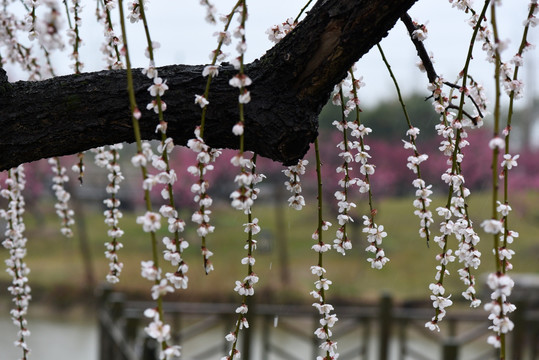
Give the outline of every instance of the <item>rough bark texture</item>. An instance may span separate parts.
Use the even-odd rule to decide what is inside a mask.
[[[304,20],[287,36],[262,57],[247,66],[246,73],[254,80],[250,88],[252,100],[246,107],[246,149],[286,164],[293,164],[304,155],[317,135],[317,118],[334,85],[344,78],[350,66],[383,38],[396,22],[417,0],[319,0]],[[125,71],[106,71],[59,77],[44,81],[8,83],[4,71],[0,69],[0,170],[42,158],[71,154],[102,145],[134,141],[128,105]],[[194,102],[194,95],[203,93],[206,79],[201,76],[203,66],[174,65],[159,68],[159,76],[166,80],[170,88],[162,99],[168,104],[165,117],[169,124],[168,133],[178,144],[185,144],[200,121],[201,110]],[[228,86],[228,79],[236,73],[231,66],[224,64],[218,77],[213,80],[209,98],[205,135],[206,143],[217,148],[236,148],[239,140],[230,132],[238,117],[237,90]],[[150,98],[147,88],[152,84],[139,70],[134,70],[134,81],[139,108],[144,109]],[[154,112],[142,110],[141,128],[143,139],[158,138],[154,131],[157,121]]]

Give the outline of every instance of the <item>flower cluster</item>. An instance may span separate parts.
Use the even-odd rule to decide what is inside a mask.
[[[79,53],[79,49],[82,44],[82,41],[80,37],[80,33],[79,29],[81,25],[80,11],[82,10],[82,6],[80,4],[80,0],[71,0],[72,4],[68,11],[73,13],[73,25],[67,32],[69,45],[71,45],[73,49],[72,53],[68,56],[75,62],[71,66],[76,74],[80,74],[84,66],[84,65],[80,60]]]
[[[232,205],[235,209],[244,211],[245,214],[250,214],[252,205],[260,190],[253,186],[262,181],[265,176],[254,171],[256,155],[250,160],[244,158],[244,132],[245,120],[243,114],[244,105],[251,101],[250,93],[246,87],[251,85],[252,81],[244,72],[244,55],[246,48],[245,26],[247,17],[247,10],[246,3],[244,0],[238,10],[240,14],[238,19],[240,23],[234,32],[234,37],[240,39],[236,48],[239,55],[233,62],[235,67],[240,72],[229,80],[229,85],[239,89],[238,101],[240,110],[239,122],[233,126],[232,131],[234,135],[239,136],[239,149],[238,154],[231,159],[232,166],[240,167],[240,174],[236,176],[234,181],[237,185],[237,189],[230,196],[232,200]]]
[[[493,156],[492,170],[493,174],[493,201],[493,214],[493,218],[483,221],[481,225],[486,233],[492,234],[494,238],[494,247],[493,251],[495,258],[496,272],[490,274],[487,280],[487,284],[491,290],[491,302],[485,305],[485,310],[489,312],[489,318],[494,324],[488,328],[494,331],[494,335],[489,336],[487,341],[495,347],[502,349],[500,357],[505,357],[505,334],[511,331],[515,325],[507,316],[517,308],[507,300],[514,286],[513,280],[507,275],[507,271],[512,269],[511,259],[515,252],[508,247],[519,234],[508,229],[508,216],[511,210],[508,199],[508,180],[509,170],[517,166],[519,155],[512,156],[509,151],[509,139],[511,128],[512,109],[514,100],[522,97],[522,82],[517,78],[519,67],[523,65],[523,53],[533,47],[527,40],[528,27],[536,25],[537,1],[532,0],[529,5],[527,18],[524,22],[524,30],[518,51],[509,62],[514,65],[514,69],[508,63],[501,60],[501,49],[498,45],[497,31],[493,31],[495,46],[486,49],[492,53],[493,62],[499,75],[499,79],[509,97],[510,103],[506,126],[502,132],[504,137],[503,141],[497,134],[500,123],[499,108],[495,109],[495,136],[489,143]],[[503,181],[503,201],[497,201],[498,154],[505,148],[501,166],[502,170],[500,177]],[[492,12],[494,30],[496,26],[495,19],[495,7]]]
[[[128,10],[129,12],[127,16],[131,23],[135,23],[141,20],[142,19],[141,10],[141,1],[139,0],[131,0],[128,4]],[[147,8],[146,2],[142,2],[144,6],[144,10],[143,8],[142,11],[146,10]]]
[[[394,83],[397,93],[408,127],[406,134],[408,141],[403,140],[405,150],[412,150],[413,154],[407,158],[407,166],[417,177],[411,182],[416,189],[416,198],[413,203],[415,209],[414,214],[420,218],[420,227],[419,231],[420,237],[425,238],[428,246],[430,238],[430,226],[433,222],[431,211],[427,210],[431,202],[430,195],[432,194],[431,185],[427,186],[421,175],[420,164],[428,159],[428,155],[419,153],[416,142],[420,129],[412,125],[412,123],[401,95],[400,89],[397,81],[381,47],[378,47],[381,57],[385,64]],[[419,65],[421,71],[426,72],[425,65],[421,62]],[[425,25],[421,25],[425,32],[426,33]],[[414,27],[418,27],[417,23],[413,23]]]
[[[101,47],[101,51],[104,55],[104,59],[108,69],[122,69],[123,67],[120,56],[119,45],[121,45],[121,40],[114,31],[114,25],[111,19],[111,13],[110,13],[115,6],[114,0],[105,0],[103,10],[96,9],[96,14],[99,22],[103,25],[104,41]]]
[[[489,27],[481,26],[478,32],[477,41],[482,42],[482,48],[487,54],[486,60],[494,64],[498,67],[497,71],[499,75],[499,79],[507,95],[515,99],[519,99],[523,97],[523,82],[515,77],[516,69],[523,64],[523,52],[533,49],[533,45],[525,41],[522,42],[519,50],[508,62],[501,61],[501,53],[508,48],[509,42],[498,39],[493,39],[494,35],[492,30]],[[536,1],[531,1],[530,3],[528,16],[524,22],[524,27],[535,26],[537,22],[535,16],[538,10]],[[471,27],[476,27],[479,21],[479,16],[474,13],[468,22]],[[495,2],[493,6],[497,5]]]
[[[0,29],[0,43],[7,48],[3,51],[2,64],[8,62],[19,64],[26,73],[27,71],[29,80],[40,80],[45,76],[37,59],[32,52],[33,47],[27,47],[20,43],[17,34],[24,27],[25,23],[19,20],[14,14],[4,10],[0,12],[0,23],[2,23],[2,27]],[[53,23],[51,30],[53,34],[58,30],[55,26],[60,24]],[[59,19],[61,13],[57,13],[55,19]],[[43,24],[42,20],[36,23]],[[46,49],[46,45],[44,44],[44,48]]]
[[[58,2],[53,0],[35,0],[31,2],[30,12],[27,15],[25,19],[26,30],[28,31],[28,36],[30,40],[37,39],[42,46],[48,51],[58,49],[62,50],[64,47],[64,40],[60,31],[64,25],[62,14],[58,6]],[[36,15],[35,9],[42,3],[47,7],[47,11],[38,18]]]
[[[187,288],[188,279],[184,274],[189,270],[182,258],[182,252],[189,244],[178,236],[184,230],[185,224],[175,207],[173,195],[173,186],[177,180],[176,172],[170,167],[169,158],[174,146],[172,138],[167,138],[167,124],[163,114],[166,109],[166,104],[160,99],[168,89],[167,81],[158,76],[158,71],[155,66],[154,51],[160,47],[159,43],[152,41],[149,34],[147,20],[145,15],[146,3],[142,0],[138,0],[130,4],[130,13],[128,17],[133,23],[142,20],[146,32],[147,46],[145,53],[150,65],[141,72],[154,82],[147,89],[153,99],[147,104],[146,109],[153,110],[158,115],[159,121],[155,132],[161,134],[161,141],[157,148],[157,155],[153,152],[149,143],[141,141],[140,134],[136,134],[140,152],[132,158],[132,163],[142,169],[146,209],[145,215],[137,217],[137,223],[142,225],[144,232],[150,232],[153,260],[141,262],[141,276],[153,282],[151,293],[153,299],[157,301],[157,309],[146,309],[145,315],[153,320],[145,329],[146,333],[160,343],[159,359],[169,359],[180,356],[180,346],[169,346],[168,341],[170,337],[170,326],[164,323],[164,317],[162,305],[162,298],[168,293],[174,292],[174,288],[181,289]],[[175,267],[175,271],[166,273],[163,278],[157,250],[157,237],[156,233],[161,227],[161,222],[163,218],[167,219],[169,232],[173,234],[173,238],[165,237],[161,240],[165,246],[164,259],[169,262]],[[159,208],[159,212],[153,212],[150,197],[151,190],[158,185],[162,185],[161,197],[169,202]],[[135,108],[134,121],[138,121],[141,115],[140,111]],[[149,163],[158,172],[154,174],[150,173],[148,169]]]
[[[154,155],[152,161],[153,166],[160,172],[156,175],[152,177],[155,181],[163,186],[161,193],[164,200],[168,200],[168,204],[162,205],[159,210],[160,215],[168,221],[168,230],[172,235],[172,239],[168,237],[164,237],[162,241],[166,248],[164,252],[164,258],[174,266],[176,270],[165,274],[165,276],[176,289],[186,289],[188,285],[188,278],[186,274],[188,270],[188,266],[185,262],[182,255],[184,251],[190,244],[184,239],[179,236],[185,230],[185,222],[179,217],[179,213],[176,209],[173,194],[173,185],[177,180],[177,176],[174,170],[169,167],[169,158],[174,146],[171,138],[165,138],[164,130],[160,130],[163,132],[163,140],[157,148],[159,155]]]
[[[361,161],[362,157],[358,155],[354,158],[350,150],[359,148],[359,142],[354,142],[348,141],[347,134],[348,127],[357,128],[356,123],[347,121],[344,115],[345,106],[340,106],[343,110],[343,117],[341,121],[334,121],[333,124],[343,135],[343,140],[337,145],[341,151],[338,156],[343,159],[343,164],[336,169],[337,173],[342,173],[342,178],[338,181],[343,190],[336,191],[334,195],[338,202],[339,214],[337,218],[340,226],[337,230],[333,246],[337,251],[343,255],[352,248],[352,243],[348,237],[346,226],[349,222],[353,222],[353,218],[348,213],[351,209],[356,207],[355,203],[349,200],[348,188],[352,185],[363,181],[359,179],[350,177],[350,172],[352,168],[349,164],[355,160]],[[334,103],[337,105],[342,105],[342,102],[336,103],[336,97],[334,97]],[[340,95],[342,95],[342,89],[339,89]]]
[[[320,323],[321,327],[315,330],[314,334],[321,340],[320,348],[327,354],[323,357],[317,357],[317,360],[327,360],[339,358],[337,351],[337,343],[331,340],[332,333],[331,329],[338,319],[335,315],[330,313],[335,309],[326,301],[326,292],[333,282],[325,277],[326,270],[323,266],[323,254],[332,249],[332,245],[323,243],[323,232],[328,230],[333,225],[328,221],[323,220],[323,216],[322,212],[323,206],[322,177],[319,142],[316,138],[315,144],[317,187],[318,223],[317,229],[312,235],[312,239],[317,242],[310,248],[317,253],[318,263],[310,268],[313,275],[317,276],[317,280],[314,283],[315,289],[309,293],[314,297],[315,301],[312,305],[318,310],[320,317]]]
[[[432,331],[435,330],[440,331],[438,324],[446,315],[446,308],[452,305],[453,302],[450,299],[451,295],[445,296],[445,288],[443,285],[444,277],[450,273],[447,269],[447,264],[454,261],[456,256],[452,255],[452,250],[447,247],[448,234],[443,236],[436,236],[434,239],[435,243],[439,245],[442,249],[442,253],[436,256],[436,258],[441,264],[435,267],[437,271],[435,277],[436,283],[430,283],[429,288],[432,292],[431,299],[435,310],[435,314],[431,320],[424,325],[428,328]]]
[[[427,25],[417,23],[416,21],[413,21],[413,26],[414,24],[415,29],[412,33],[412,37],[413,39],[417,39],[419,41],[423,41],[427,39],[428,35],[428,30],[426,26]]]
[[[216,24],[216,20],[215,15],[216,17],[217,10],[213,4],[212,4],[207,0],[200,0],[200,4],[205,7],[206,7],[206,15],[205,19],[208,23],[212,24]]]
[[[179,357],[180,353],[180,347],[175,345],[167,345],[170,338],[170,325],[163,322],[164,314],[159,302],[158,308],[149,308],[145,310],[144,315],[152,320],[144,329],[146,334],[160,343],[160,359],[164,359],[168,360],[174,357]],[[168,293],[174,292],[174,288],[169,283],[167,278],[162,278],[162,269],[151,260],[141,262],[141,276],[146,279],[154,283],[151,289],[151,295],[154,300],[158,300]],[[150,217],[154,216],[160,219],[159,214],[148,214],[147,212],[146,217]]]
[[[106,192],[111,196],[103,201],[108,210],[104,211],[105,221],[109,228],[107,235],[112,239],[105,243],[106,250],[105,253],[106,258],[110,261],[109,266],[109,272],[106,278],[109,283],[115,283],[119,282],[119,276],[123,268],[123,263],[119,262],[117,252],[124,246],[119,240],[124,233],[119,226],[119,222],[123,215],[119,208],[121,203],[117,196],[120,187],[120,183],[124,180],[119,163],[119,151],[123,148],[122,144],[111,145],[107,150],[104,146],[94,150],[95,154],[95,162],[99,167],[107,169],[109,175],[107,175],[109,183],[106,188]]]
[[[314,282],[315,288],[310,294],[314,297],[315,301],[312,305],[317,309],[320,315],[320,327],[316,329],[314,333],[322,342],[319,347],[326,352],[326,356],[317,358],[318,359],[333,359],[338,357],[337,348],[337,343],[331,340],[332,333],[331,329],[338,319],[335,314],[330,313],[334,310],[334,307],[326,301],[325,293],[333,282],[325,277],[326,270],[322,265],[321,259],[324,253],[331,249],[330,244],[325,244],[322,240],[322,231],[327,231],[332,224],[326,221],[321,221],[320,226],[311,237],[318,242],[312,248],[318,255],[319,261],[317,265],[311,267],[311,271],[313,275],[317,276],[317,280]]]
[[[290,179],[284,183],[288,191],[292,192],[293,195],[288,199],[289,206],[297,210],[301,210],[305,205],[305,201],[303,196],[301,195],[302,189],[300,178],[300,175],[304,175],[306,168],[305,168],[308,164],[308,160],[299,160],[297,165],[290,166],[281,171]]]
[[[281,24],[275,25],[270,28],[266,32],[269,40],[274,43],[277,43],[283,39],[289,32],[293,30],[297,23],[295,23],[293,18],[289,18]]]
[[[464,199],[460,196],[452,198],[451,206],[437,208],[437,213],[445,220],[440,223],[440,230],[443,235],[434,237],[434,241],[443,251],[436,256],[436,260],[441,264],[436,267],[437,272],[435,276],[436,283],[430,283],[429,288],[432,292],[431,299],[436,310],[436,314],[431,321],[424,325],[433,331],[435,329],[439,331],[438,322],[442,320],[446,313],[445,308],[453,305],[450,296],[444,297],[445,293],[445,289],[443,285],[444,277],[450,273],[447,269],[447,265],[452,262],[458,257],[459,262],[463,263],[463,267],[458,271],[461,279],[467,287],[462,294],[464,298],[470,301],[470,306],[475,307],[479,306],[481,301],[476,298],[475,279],[471,272],[471,269],[477,269],[480,264],[480,259],[481,253],[475,248],[480,239],[473,229],[471,222],[467,217],[464,206]],[[454,234],[459,242],[459,246],[453,256],[453,251],[448,248],[447,240],[451,234]],[[451,220],[453,214],[458,218],[455,221]]]
[[[201,248],[204,262],[204,267],[206,274],[213,270],[213,265],[208,258],[214,254],[206,248],[205,241],[206,236],[214,231],[214,226],[210,225],[210,217],[211,211],[207,209],[211,206],[213,201],[207,192],[209,184],[205,177],[206,173],[214,168],[212,164],[221,153],[220,150],[212,149],[206,144],[200,135],[202,130],[198,127],[194,131],[195,138],[188,141],[187,146],[196,154],[197,160],[197,166],[188,166],[188,172],[198,179],[191,187],[191,192],[195,194],[194,201],[198,204],[199,208],[192,216],[191,220],[198,224],[197,233],[202,239],[202,244]]]
[[[217,48],[210,52],[209,56],[211,63],[203,68],[202,76],[208,77],[205,91],[203,95],[195,94],[195,98],[194,103],[200,106],[203,110],[201,124],[201,130],[203,135],[204,127],[206,106],[209,105],[209,90],[212,79],[218,76],[219,72],[220,64],[227,58],[227,54],[223,53],[221,49],[224,45],[230,45],[232,41],[232,37],[230,33],[229,29],[233,16],[237,10],[242,5],[242,1],[238,1],[229,15],[220,17],[225,24],[223,31],[213,33],[217,38],[218,43]],[[234,36],[242,39],[238,45],[237,49],[241,56],[231,61],[235,68],[239,70],[240,64],[239,60],[246,49],[245,36],[245,32],[244,27],[240,25],[234,32]],[[201,0],[201,4],[207,6],[208,12],[207,21],[215,21],[214,13],[215,7],[205,0]],[[243,98],[249,102],[250,98],[248,94]],[[235,86],[236,83],[231,79],[231,85]],[[243,17],[244,16],[240,16],[240,23]],[[242,99],[240,93],[240,100]]]
[[[241,329],[250,327],[248,321],[245,315],[248,313],[247,296],[254,296],[254,286],[259,280],[258,276],[254,273],[253,268],[255,261],[253,253],[256,248],[256,240],[252,237],[260,232],[260,228],[257,217],[251,220],[250,213],[248,217],[251,221],[245,224],[244,225],[244,230],[248,235],[247,243],[245,246],[248,255],[241,260],[242,265],[247,265],[247,276],[241,281],[236,281],[234,290],[242,297],[242,303],[236,310],[238,317],[233,331],[226,335],[225,339],[232,344],[231,349],[228,355],[221,358],[220,360],[239,359],[241,355],[240,351],[236,349],[239,332]]]
[[[382,269],[383,267],[389,260],[385,255],[383,248],[381,247],[383,239],[388,235],[384,230],[384,225],[377,225],[373,220],[373,216],[369,217],[365,215],[363,217],[363,226],[364,224],[363,232],[367,234],[367,240],[370,244],[365,250],[374,254],[375,256],[366,260],[371,263],[371,267],[375,269]]]
[[[173,186],[177,180],[176,172],[170,166],[169,158],[174,148],[174,143],[172,138],[167,137],[167,124],[163,114],[166,109],[166,104],[161,98],[169,87],[158,75],[158,71],[155,67],[154,51],[160,47],[159,43],[152,41],[147,32],[147,48],[145,54],[150,59],[148,67],[143,69],[142,73],[152,80],[153,84],[147,89],[153,98],[147,105],[147,110],[153,110],[158,115],[159,123],[156,128],[156,132],[161,134],[161,141],[157,148],[157,154],[151,154],[151,163],[158,173],[153,175],[147,173],[143,185],[145,191],[150,191],[157,184],[162,184],[161,197],[169,203],[160,207],[159,216],[167,219],[169,232],[173,235],[172,239],[165,236],[162,241],[166,249],[164,253],[164,259],[169,262],[177,270],[165,274],[165,278],[178,289],[186,289],[188,284],[188,278],[185,274],[189,269],[182,257],[183,250],[189,246],[188,242],[179,236],[184,231],[185,223],[180,217],[175,205],[173,190]],[[144,6],[136,9],[146,28],[147,23]]]
[[[345,251],[352,249],[352,244],[347,235],[346,225],[354,220],[348,213],[351,208],[357,207],[354,202],[349,201],[348,194],[348,187],[362,181],[359,179],[350,177],[350,172],[352,168],[349,164],[355,160],[361,161],[362,157],[358,154],[355,159],[350,150],[360,148],[358,141],[348,141],[348,128],[357,129],[357,123],[346,120],[346,115],[348,115],[349,111],[342,100],[343,94],[342,84],[336,87],[336,95],[333,96],[333,104],[341,106],[342,113],[342,121],[333,121],[333,125],[343,134],[343,140],[337,146],[341,151],[338,156],[343,159],[343,164],[336,169],[337,173],[342,173],[342,179],[339,180],[339,184],[342,188],[342,190],[335,192],[334,196],[338,202],[339,210],[338,221],[340,226],[336,232],[336,237],[333,246],[340,254],[345,255]],[[367,158],[371,156],[366,154]]]
[[[61,165],[60,160],[56,157],[48,159],[48,161],[54,174],[52,189],[54,190],[57,201],[55,205],[56,212],[62,221],[61,232],[65,237],[73,237],[72,225],[74,224],[74,211],[70,209],[68,203],[71,197],[70,193],[65,190],[65,184],[70,180],[66,174],[66,168]]]
[[[420,164],[428,159],[428,155],[419,153],[416,146],[416,140],[420,131],[417,127],[410,126],[406,133],[410,141],[403,141],[405,149],[409,149],[413,151],[413,155],[409,156],[407,160],[407,166],[417,177],[411,182],[416,190],[416,198],[413,203],[415,209],[414,214],[420,218],[420,228],[419,233],[422,238],[426,238],[429,242],[430,230],[430,226],[433,222],[431,211],[427,210],[431,202],[430,195],[432,195],[432,185],[426,185],[425,181],[421,178]]]
[[[36,9],[41,3],[37,0],[33,0],[27,6],[27,10],[29,11],[26,15],[24,21],[24,25],[25,29],[28,33],[28,37],[31,41],[35,40],[38,36],[38,32],[36,30],[36,21],[37,23]]]
[[[6,210],[0,209],[0,217],[6,221],[5,240],[1,243],[9,252],[10,257],[5,261],[7,268],[6,270],[12,278],[12,285],[7,288],[13,297],[15,308],[11,310],[11,317],[14,324],[19,329],[18,334],[18,338],[14,345],[22,349],[23,354],[22,359],[26,360],[30,350],[26,341],[31,332],[27,328],[27,322],[26,318],[29,302],[32,299],[30,294],[31,290],[28,284],[28,275],[30,270],[24,261],[27,252],[26,247],[27,240],[24,236],[25,227],[22,216],[25,210],[25,203],[22,195],[25,185],[24,167],[21,165],[16,168],[12,169],[8,172],[9,177],[5,181],[7,188],[0,191],[0,195],[10,201]]]
[[[514,97],[516,99],[520,99],[523,97],[524,85],[522,81],[518,79],[513,79],[514,69],[510,64],[506,63],[502,63],[500,75],[501,77],[503,87],[507,95]],[[515,65],[520,64],[523,58],[517,56],[511,60]]]
[[[514,282],[508,275],[501,273],[490,273],[487,279],[487,284],[492,291],[491,296],[491,302],[485,304],[485,310],[490,313],[488,318],[494,323],[489,327],[495,334],[488,337],[487,342],[497,348],[501,347],[501,336],[511,331],[515,324],[509,319],[508,314],[516,310],[516,306],[512,304],[507,300],[511,293],[514,286]]]
[[[496,245],[493,250],[497,267],[497,271],[488,275],[487,283],[491,291],[491,302],[485,304],[485,310],[489,312],[489,318],[494,324],[488,328],[494,331],[494,335],[489,336],[488,342],[498,349],[501,345],[501,341],[502,335],[511,331],[514,326],[513,322],[507,316],[517,308],[507,300],[514,286],[514,281],[505,273],[513,268],[510,261],[515,253],[509,246],[520,235],[515,231],[509,230],[507,226],[507,219],[512,209],[506,198],[505,202],[497,201],[496,211],[501,219],[496,218],[485,220],[480,224],[485,232],[494,236]],[[516,161],[520,155],[510,156],[507,151],[501,164],[503,169],[501,177],[507,177],[509,170],[518,165]],[[505,142],[495,141],[500,138],[495,138],[490,142],[492,150],[500,150],[504,148]],[[506,137],[510,133],[504,131]],[[507,187],[506,182],[503,187]]]
[[[244,87],[250,85],[250,78],[244,74],[243,70],[244,60],[244,55],[247,49],[245,30],[246,21],[248,17],[246,2],[246,0],[238,2],[237,12],[239,16],[238,16],[237,20],[239,24],[233,31],[233,37],[237,38],[236,51],[238,55],[235,58],[231,59],[231,63],[236,70],[240,70],[239,78],[236,79],[232,78],[229,82],[231,86],[240,88],[240,92],[239,103],[241,104],[248,103],[250,99],[249,92]]]
[[[436,283],[432,283],[428,286],[432,292],[431,299],[436,312],[435,317],[424,325],[432,330],[439,330],[438,322],[442,320],[446,313],[446,308],[451,305],[450,295],[445,298],[444,277],[450,274],[446,266],[457,259],[464,265],[458,272],[461,279],[467,287],[462,294],[470,303],[472,307],[480,306],[480,300],[476,299],[475,279],[471,272],[472,269],[477,269],[480,264],[480,258],[481,254],[476,248],[480,238],[473,229],[473,225],[468,215],[466,199],[471,192],[464,186],[465,180],[460,167],[464,157],[462,149],[468,145],[466,129],[475,126],[472,121],[462,121],[462,112],[456,113],[448,110],[450,97],[442,92],[443,79],[439,78],[428,87],[434,93],[434,101],[433,105],[436,111],[441,114],[441,121],[436,127],[437,132],[442,139],[439,149],[447,158],[448,169],[442,174],[441,179],[448,185],[450,197],[445,207],[439,207],[435,210],[442,219],[440,223],[440,236],[435,236],[434,241],[443,251],[435,257],[440,264],[436,268],[437,272],[435,276]],[[448,238],[454,234],[458,241],[458,249],[454,252],[448,246]]]
[[[236,175],[234,181],[237,185],[237,189],[231,193],[230,198],[232,199],[231,204],[233,208],[244,211],[245,215],[251,213],[251,207],[259,194],[259,189],[254,187],[254,186],[262,181],[266,176],[262,174],[258,174],[253,171],[256,165],[254,163],[252,159],[245,159],[242,155],[238,154],[230,160],[233,165],[241,168],[240,174]]]
[[[338,183],[344,190],[336,193],[335,197],[339,202],[339,213],[338,220],[341,227],[337,232],[337,237],[333,246],[342,254],[346,248],[351,247],[351,242],[345,241],[346,233],[342,227],[353,219],[348,215],[348,210],[356,205],[347,199],[347,189],[352,185],[357,186],[360,193],[367,193],[369,197],[370,217],[364,216],[364,225],[363,232],[367,234],[368,245],[365,251],[373,253],[374,257],[368,259],[372,268],[380,269],[389,261],[382,247],[382,239],[388,235],[383,230],[383,225],[378,225],[373,221],[377,211],[372,207],[372,194],[370,184],[370,178],[375,172],[375,165],[371,163],[370,146],[365,143],[365,137],[373,130],[361,124],[359,116],[360,112],[358,92],[361,87],[365,86],[361,77],[356,79],[354,75],[354,67],[349,72],[349,76],[337,87],[332,100],[335,105],[341,105],[343,121],[333,123],[343,134],[350,128],[350,136],[358,140],[350,141],[346,138],[337,145],[340,151],[339,155],[343,160],[343,165],[336,170],[343,173],[343,177]],[[348,171],[352,169],[349,165],[352,161],[361,164],[359,169],[364,178],[349,178]],[[355,110],[355,120],[346,122],[346,117]]]
[[[84,158],[84,153],[80,151],[77,155],[78,160],[71,168],[72,171],[76,174],[80,184],[82,185],[83,183],[83,179],[85,171]]]
[[[475,277],[471,272],[472,269],[476,271],[479,267],[481,262],[480,258],[481,254],[476,247],[480,240],[471,223],[468,219],[461,217],[454,224],[456,238],[459,242],[458,249],[454,252],[462,266],[458,271],[459,277],[466,287],[465,291],[462,292],[462,296],[469,301],[471,307],[477,307],[482,303],[476,296],[475,283]]]
[[[171,335],[171,329],[170,325],[164,323],[161,319],[161,315],[158,309],[153,308],[149,308],[144,311],[144,315],[148,318],[152,319],[149,325],[144,329],[147,334],[152,338],[156,339],[160,343],[166,343],[170,339]],[[167,360],[180,357],[180,346],[176,345],[168,346],[160,351],[160,360]]]
[[[452,6],[455,7],[460,10],[464,11],[468,11],[471,7],[473,0],[449,0],[450,3],[452,3]]]
[[[221,19],[225,24],[223,31],[214,33],[218,43],[217,48],[210,53],[211,63],[203,68],[202,76],[207,77],[206,87],[203,95],[195,94],[195,104],[199,105],[202,110],[201,123],[195,130],[195,138],[188,141],[188,145],[197,155],[197,166],[192,166],[187,169],[191,174],[198,177],[198,181],[191,187],[191,191],[195,193],[195,200],[199,205],[199,210],[193,214],[192,220],[200,225],[196,231],[202,240],[202,250],[205,271],[208,273],[213,270],[213,266],[209,260],[213,253],[207,249],[205,241],[206,235],[213,232],[214,227],[208,224],[211,211],[207,210],[212,201],[207,193],[208,183],[204,178],[206,172],[213,169],[212,163],[220,155],[220,151],[209,147],[204,141],[205,116],[209,102],[209,92],[212,79],[219,75],[219,65],[227,56],[220,50],[225,45],[230,45],[232,38],[229,29],[232,20],[237,11],[240,15],[239,19],[240,25],[234,30],[234,36],[240,40],[236,49],[240,55],[231,61],[235,68],[241,71],[229,80],[229,85],[240,88],[239,101],[241,115],[243,111],[243,105],[250,102],[250,93],[244,87],[251,85],[251,80],[243,72],[243,55],[246,50],[245,33],[245,21],[247,17],[247,9],[245,1],[238,1],[227,16],[222,16]],[[243,159],[243,148],[240,144],[240,153],[232,162],[242,166],[242,173],[235,179],[240,186],[240,190],[232,194],[234,207],[241,208],[246,212],[252,203],[251,194],[242,193],[246,188],[240,185],[249,185],[249,176],[243,167],[246,163]],[[241,137],[241,144],[243,143],[243,133],[244,119],[240,118],[239,123],[232,129],[234,134]],[[210,22],[213,17],[214,7],[206,1],[201,1],[201,4],[207,6]]]
[[[245,315],[248,311],[247,296],[254,296],[254,285],[260,280],[253,270],[255,260],[253,253],[256,248],[256,240],[252,237],[260,232],[257,218],[252,217],[251,208],[260,190],[254,187],[266,177],[262,174],[256,174],[256,153],[250,160],[244,158],[244,105],[250,102],[250,92],[245,88],[251,84],[251,80],[244,72],[244,54],[247,48],[246,44],[245,29],[247,14],[247,5],[245,1],[238,1],[239,25],[234,32],[234,37],[240,39],[236,48],[239,55],[233,62],[234,66],[239,72],[229,80],[229,85],[239,89],[238,101],[240,114],[238,123],[232,127],[233,135],[239,136],[239,151],[231,160],[232,165],[240,168],[240,172],[235,178],[237,189],[230,195],[232,207],[238,210],[242,210],[247,216],[247,222],[244,226],[244,231],[249,235],[245,247],[248,255],[241,260],[242,265],[247,265],[247,275],[243,281],[236,281],[234,290],[242,297],[242,305],[237,308],[238,317],[233,331],[224,338],[232,343],[231,350],[221,360],[238,359],[242,355],[237,348],[239,330],[249,325]]]

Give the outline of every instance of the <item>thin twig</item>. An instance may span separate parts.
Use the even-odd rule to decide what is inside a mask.
[[[406,27],[409,33],[411,39],[416,49],[418,55],[422,62],[428,77],[430,83],[436,82],[435,81],[438,76],[435,70],[432,62],[424,46],[423,42],[413,37],[413,32],[417,29],[408,13],[404,13],[400,18]]]
[[[438,77],[433,64],[422,41],[419,40],[413,36],[413,32],[417,29],[408,13],[401,16],[401,20],[404,24],[409,32],[410,38],[414,45],[416,49],[417,53],[423,64],[423,66],[427,74],[428,79],[430,83],[433,83]],[[473,98],[469,95],[467,95],[478,111],[479,117],[484,118],[480,108]],[[443,83],[448,86],[454,88],[459,89],[462,88],[458,85],[450,82],[444,81]],[[478,121],[475,118],[464,112],[464,113],[475,125]]]

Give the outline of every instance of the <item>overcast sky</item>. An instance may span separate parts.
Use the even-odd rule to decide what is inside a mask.
[[[151,0],[147,11],[152,38],[162,44],[156,55],[157,66],[177,63],[192,64],[208,63],[208,53],[216,46],[214,34],[223,25],[211,26],[204,21],[205,10],[197,0]],[[434,53],[436,71],[449,80],[453,80],[462,68],[472,29],[465,23],[468,15],[452,7],[448,0],[419,0],[410,11],[412,18],[428,26],[429,36],[425,43],[428,50]],[[248,49],[247,61],[260,57],[271,45],[265,32],[269,27],[297,14],[307,0],[252,0],[248,2],[250,16],[247,26]],[[403,25],[399,22],[381,44],[406,95],[415,91],[426,92],[427,78],[416,68],[417,57]],[[360,95],[364,106],[370,106],[381,100],[392,98],[395,93],[392,83],[375,47],[358,62],[358,74],[363,76],[367,86]],[[505,59],[511,58],[519,44],[529,0],[505,0],[499,12],[500,38],[513,38],[510,48],[503,54]],[[84,2],[86,6],[83,12],[82,38],[85,43],[80,52],[86,66],[85,71],[102,70],[104,65],[100,51],[102,30],[94,21],[94,2]],[[144,57],[145,40],[143,36],[141,24],[129,24],[128,31],[134,66],[146,66],[147,61]],[[472,74],[488,89],[492,88],[492,66],[484,61],[485,54],[478,48],[475,52],[475,59],[472,63]],[[228,13],[236,0],[212,0],[220,13]],[[59,73],[67,74],[70,70],[60,53],[54,57]],[[538,49],[526,54],[527,64],[539,64]],[[475,6],[478,10],[483,1],[474,0]],[[538,38],[532,29],[531,42]],[[531,77],[537,81],[537,71]],[[521,75],[527,79],[526,70]],[[227,52],[235,52],[232,46]]]

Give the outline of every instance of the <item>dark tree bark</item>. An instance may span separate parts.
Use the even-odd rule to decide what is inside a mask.
[[[250,88],[252,100],[245,108],[246,124],[245,147],[261,155],[286,164],[293,164],[304,155],[317,135],[317,118],[334,85],[344,78],[348,69],[386,35],[396,22],[417,0],[319,0],[303,21],[288,35],[261,58],[246,66],[246,73],[254,80]],[[49,157],[72,154],[102,145],[134,141],[127,97],[125,71],[106,71],[58,77],[44,81],[8,83],[4,71],[0,69],[0,170],[8,169],[22,163]],[[165,117],[169,124],[168,133],[177,144],[185,144],[200,121],[201,110],[194,102],[194,95],[203,93],[206,79],[201,76],[203,66],[174,65],[159,68],[159,76],[166,80],[170,88],[162,98],[167,104]],[[213,80],[209,98],[205,136],[206,143],[215,148],[237,148],[239,139],[230,132],[238,117],[237,90],[228,85],[228,79],[236,73],[231,66],[224,64],[218,77]],[[147,89],[152,83],[138,70],[134,70],[134,79],[137,102],[142,111],[141,128],[143,139],[154,139],[157,121],[153,112],[143,110],[150,99]]]

